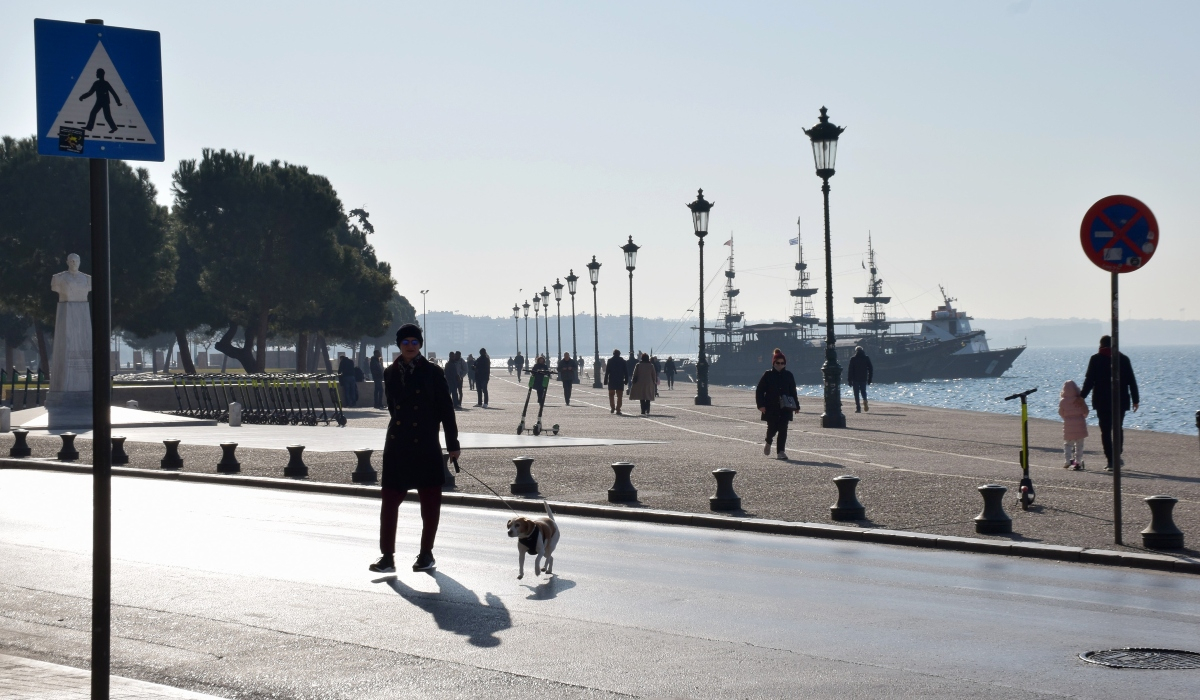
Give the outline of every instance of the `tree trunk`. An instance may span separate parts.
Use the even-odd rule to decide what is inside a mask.
[[[163,369],[164,373],[170,373],[171,365],[172,358],[173,360],[175,344],[171,343],[164,351],[164,365]]]
[[[187,340],[185,331],[179,328],[175,333],[179,349],[180,364],[187,374],[196,374],[196,370]]]
[[[15,349],[12,343],[5,342],[5,363],[3,369],[7,372],[11,372],[14,368],[14,355]]]
[[[158,352],[157,348],[150,348],[149,352],[151,356],[152,364],[152,372],[157,374],[159,369],[158,366]]]
[[[308,372],[308,350],[309,336],[307,332],[299,332],[296,344],[296,372]]]
[[[41,325],[35,318],[33,322],[38,349],[39,359],[39,367],[48,377],[50,365],[49,351],[46,344],[45,334]]]
[[[260,313],[257,331],[255,335],[255,344],[257,352],[257,364],[259,372],[266,372],[267,346],[267,337],[269,326],[269,309],[264,305]]]
[[[331,373],[334,371],[333,365],[330,358],[329,349],[325,339],[323,335],[319,334],[318,333],[317,340],[324,362],[326,372]]]
[[[356,366],[362,369],[366,370],[367,354],[367,340],[363,337],[360,341],[360,346],[358,354],[358,359],[356,362]]]
[[[256,373],[256,365],[252,351],[247,346],[237,347],[231,343],[239,328],[238,324],[231,322],[228,328],[214,346],[227,357],[231,357],[239,362],[247,373]],[[223,372],[225,369],[225,362],[223,361]]]

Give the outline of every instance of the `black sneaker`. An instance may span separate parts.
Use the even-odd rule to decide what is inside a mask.
[[[412,569],[416,572],[433,570],[436,566],[435,560],[431,552],[421,552],[414,563]]]
[[[394,555],[388,554],[382,556],[374,563],[369,566],[369,570],[373,572],[388,573],[395,572]]]

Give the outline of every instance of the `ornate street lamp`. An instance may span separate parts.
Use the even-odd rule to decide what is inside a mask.
[[[513,314],[515,330],[516,348],[517,354],[520,354],[519,320],[520,316],[520,306],[514,303]]]
[[[422,297],[422,321],[421,328],[423,336],[422,348],[426,350],[426,355],[428,354],[429,340],[429,334],[426,319],[426,295],[431,290],[427,289],[425,290],[420,290]]]
[[[539,313],[538,294],[535,292],[532,299],[531,299],[534,312],[535,322],[534,320],[535,340],[535,352],[533,359],[536,363],[536,358],[540,353],[540,346],[538,321]]]
[[[691,210],[694,227],[694,232],[698,239],[699,251],[699,280],[700,288],[699,311],[699,348],[697,366],[697,394],[694,401],[695,405],[711,405],[711,399],[708,393],[708,373],[709,365],[706,358],[705,349],[704,310],[704,239],[707,234],[709,213],[714,203],[704,199],[702,189],[700,189],[696,200],[686,206]]]
[[[526,301],[522,305],[525,322],[525,350],[524,357],[527,362],[529,356],[528,349],[528,332],[529,326],[528,321],[530,304]],[[524,369],[524,363],[522,363],[522,369]],[[535,323],[535,331],[536,329],[536,321]]]
[[[637,252],[641,247],[633,243],[632,236],[629,236],[628,243],[621,247],[624,253],[626,268],[629,274],[629,286],[630,290],[629,303],[630,310],[629,317],[629,341],[630,345],[629,356],[632,362],[637,362],[634,357],[633,322],[633,274],[636,264]]]
[[[556,303],[556,325],[558,344],[558,358],[562,358],[561,337],[561,306],[562,292],[564,285],[556,277],[556,282],[552,287]]]
[[[568,289],[571,299],[572,327],[572,358],[576,361],[578,366],[579,360],[576,342],[576,338],[575,297],[577,286],[578,277],[573,274],[573,269],[571,269],[569,275],[566,277]],[[577,384],[580,383],[580,373],[576,371],[573,383]]]
[[[829,206],[829,180],[835,173],[835,163],[838,138],[845,129],[830,122],[827,116],[827,109],[823,106],[820,110],[819,122],[810,129],[804,130],[811,140],[817,176],[823,180],[822,190],[824,202],[826,290],[826,359],[822,369],[824,381],[824,412],[821,418],[821,426],[827,428],[845,428],[846,420],[841,407],[840,382],[841,368],[837,360],[834,324]]]
[[[543,306],[543,314],[545,326],[546,351],[548,367],[550,363],[548,321],[548,302],[550,295],[550,293],[544,285],[543,291],[541,294]]]
[[[593,382],[593,388],[598,389],[604,388],[603,387],[599,370],[600,364],[600,358],[598,348],[598,316],[597,295],[596,291],[598,282],[599,271],[602,264],[597,261],[594,255],[592,261],[587,266],[589,273],[590,282],[593,288],[594,314],[593,312],[594,328],[595,350],[593,370],[594,381]]]

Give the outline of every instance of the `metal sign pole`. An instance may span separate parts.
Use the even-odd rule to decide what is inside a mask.
[[[1114,514],[1114,540],[1117,545],[1123,544],[1122,529],[1121,476],[1122,414],[1119,350],[1118,272],[1111,272],[1111,295],[1112,299],[1110,364],[1111,388],[1111,437]]]
[[[109,408],[110,400],[110,334],[111,318],[109,200],[108,159],[89,159],[92,279],[91,323],[92,327],[92,369],[93,531],[93,568],[91,662],[91,688],[93,700],[109,700],[111,610],[111,429]],[[102,20],[91,19],[87,24],[103,24]]]

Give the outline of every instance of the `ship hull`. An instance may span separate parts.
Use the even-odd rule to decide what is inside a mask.
[[[930,366],[927,377],[937,379],[981,378],[998,377],[1009,369],[1025,348],[1019,346],[1010,348],[973,353],[962,353],[949,355],[943,363],[935,364]]]

